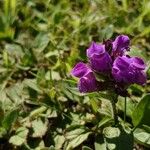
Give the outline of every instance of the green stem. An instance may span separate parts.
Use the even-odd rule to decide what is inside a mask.
[[[116,106],[115,100],[114,99],[110,102],[112,102],[113,116],[114,120],[114,125],[116,126],[118,123],[118,118]]]
[[[126,112],[127,100],[125,96],[124,107],[124,122],[126,122]]]

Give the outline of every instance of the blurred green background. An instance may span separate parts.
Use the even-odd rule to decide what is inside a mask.
[[[86,61],[86,50],[92,41],[101,42],[110,38],[114,39],[118,34],[127,34],[131,40],[131,50],[130,54],[142,57],[147,64],[148,81],[145,87],[134,85],[129,90],[131,98],[128,109],[128,121],[132,124],[130,116],[134,107],[143,95],[150,92],[150,38],[150,0],[0,0],[0,149],[45,149],[65,149],[79,149],[90,150],[98,147],[101,142],[96,140],[101,132],[97,128],[101,119],[105,116],[110,116],[110,107],[107,101],[103,103],[99,97],[95,95],[84,95],[79,93],[76,89],[76,81],[70,75],[70,71],[77,61]],[[118,103],[118,108],[122,113],[122,103]],[[77,133],[72,133],[73,128]]]

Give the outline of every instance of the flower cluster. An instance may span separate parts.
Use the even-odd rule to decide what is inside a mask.
[[[109,77],[108,81],[109,80],[113,83],[114,87],[119,87],[119,86],[124,88],[131,84],[137,83],[136,84],[144,85],[146,82],[146,75],[144,71],[146,66],[144,62],[141,58],[137,57],[129,57],[131,56],[125,54],[125,52],[129,50],[130,41],[128,36],[124,35],[119,35],[113,42],[112,40],[108,40],[101,44],[96,44],[98,43],[93,42],[87,50],[87,56],[89,61],[90,62],[86,64],[82,62],[77,63],[71,72],[73,76],[78,77],[79,79],[78,87],[80,92],[86,93],[87,92],[99,91],[101,89],[102,83],[103,82],[98,81],[95,75],[96,74],[104,74],[104,75]]]

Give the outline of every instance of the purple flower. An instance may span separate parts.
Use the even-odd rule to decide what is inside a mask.
[[[101,44],[97,44],[94,42],[93,41],[91,45],[87,50],[87,57],[89,58],[91,67],[92,69],[98,72],[107,72],[111,69],[112,63],[111,57],[110,56],[105,50],[105,45]]]
[[[143,85],[146,83],[146,74],[144,70],[145,70],[146,66],[144,62],[141,58],[135,57],[131,57],[127,55],[125,55],[125,52],[129,50],[129,46],[130,42],[129,37],[125,35],[120,35],[113,41],[110,39],[106,40],[103,44],[96,44],[94,41],[87,50],[87,56],[89,61],[88,65],[82,62],[79,62],[73,69],[71,73],[74,76],[79,78],[78,87],[80,92],[86,93],[89,92],[99,91],[103,90],[107,90],[111,88],[114,88],[117,94],[124,96],[128,94],[126,89],[130,84],[134,84],[134,83],[138,84]],[[102,80],[99,78],[102,77]],[[94,76],[97,75],[96,77]]]
[[[113,42],[112,45],[112,54],[114,57],[115,58],[118,56],[122,56],[126,50],[130,50],[129,49],[130,40],[128,36],[124,35],[120,35],[117,37],[116,38]]]
[[[84,93],[88,92],[92,92],[97,91],[98,87],[98,82],[97,82],[93,73],[94,72],[88,72],[86,75],[80,78],[78,86],[79,87],[79,91]]]
[[[73,76],[80,78],[79,81],[78,85],[79,91],[84,93],[97,91],[98,87],[98,80],[97,82],[93,72],[92,71],[87,65],[81,62],[80,62],[73,68],[72,72],[71,72]]]
[[[89,70],[88,66],[82,62],[78,62],[80,63],[77,63],[73,69],[72,68],[71,74],[76,77],[80,78],[84,76]]]
[[[135,57],[122,56],[118,56],[115,60],[113,64],[112,70],[112,74],[115,80],[120,83],[127,84],[131,84],[135,83],[137,84],[144,85],[146,82],[146,75],[144,71],[144,70],[146,66],[144,62],[141,58]]]

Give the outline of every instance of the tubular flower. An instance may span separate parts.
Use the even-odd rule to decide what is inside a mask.
[[[117,81],[115,82],[123,83],[128,85],[136,83],[137,84],[144,85],[146,82],[146,75],[144,71],[144,70],[146,66],[144,62],[141,58],[136,57],[120,56],[116,58],[113,64],[112,70],[112,74],[114,78]]]
[[[124,54],[127,49],[128,51],[129,49],[130,40],[128,36],[124,35],[120,35],[117,37],[116,38],[112,43],[112,54],[114,57],[115,59],[118,55],[119,56],[125,55]]]
[[[84,76],[89,70],[88,66],[82,62],[78,62],[80,63],[77,63],[73,69],[72,68],[71,74],[76,77],[80,78]]]
[[[79,78],[78,86],[79,90],[79,91],[84,93],[97,91],[98,87],[98,80],[97,82],[93,72],[92,71],[87,65],[81,62],[79,62],[73,69],[71,73],[72,73],[72,75]]]
[[[93,41],[91,45],[87,50],[87,57],[89,58],[90,64],[92,69],[98,72],[107,72],[111,69],[112,63],[111,57],[110,56],[105,50],[105,45],[101,44],[97,44],[94,42]]]
[[[72,75],[79,78],[78,87],[80,92],[87,93],[85,92],[90,92],[106,90],[113,88],[116,93],[123,96],[127,96],[128,95],[127,91],[127,87],[132,84],[136,83],[137,84],[142,85],[146,84],[147,77],[145,71],[146,65],[142,59],[137,57],[131,57],[125,54],[125,52],[129,50],[130,41],[128,36],[124,35],[119,35],[114,41],[110,39],[108,39],[101,44],[96,44],[94,41],[87,50],[86,54],[87,54],[89,65],[85,64],[81,62],[76,65],[73,69],[72,71]]]

